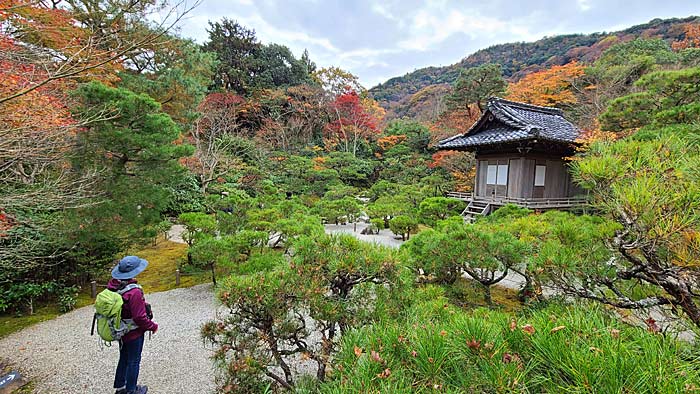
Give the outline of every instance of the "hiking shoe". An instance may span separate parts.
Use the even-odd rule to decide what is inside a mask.
[[[130,393],[124,391],[124,394],[147,394],[148,390],[148,387],[144,385],[144,386],[137,385],[136,390]]]

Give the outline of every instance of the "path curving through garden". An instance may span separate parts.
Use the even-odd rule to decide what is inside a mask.
[[[0,339],[0,357],[8,359],[13,366],[34,382],[36,393],[47,394],[69,393],[102,394],[113,393],[113,377],[118,358],[118,346],[100,347],[96,336],[89,336],[94,308],[87,306]],[[209,284],[145,295],[152,305],[156,321],[160,327],[158,332],[145,340],[139,383],[149,385],[149,394],[196,393],[210,393],[214,391],[214,373],[210,359],[211,351],[203,343],[199,333],[202,324],[215,317],[217,307],[214,294]]]

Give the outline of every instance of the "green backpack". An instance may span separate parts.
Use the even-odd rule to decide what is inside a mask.
[[[102,340],[108,343],[119,340],[130,331],[138,327],[132,319],[122,319],[121,315],[123,304],[123,300],[122,295],[130,290],[142,287],[136,284],[130,284],[117,291],[106,289],[97,295],[95,303],[95,313],[93,319],[91,335],[94,335],[95,323],[97,323],[97,331]]]

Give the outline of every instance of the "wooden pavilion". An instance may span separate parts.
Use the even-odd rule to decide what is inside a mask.
[[[537,210],[560,209],[568,210],[580,208],[586,203],[583,191],[572,182],[565,159],[573,155],[581,130],[564,118],[562,110],[510,101],[499,98],[490,98],[480,118],[465,133],[440,141],[437,147],[442,150],[474,151],[476,160],[476,179],[473,193],[448,192],[448,196],[466,201],[468,205],[463,214],[469,221],[477,215],[486,215],[500,206],[511,204]]]

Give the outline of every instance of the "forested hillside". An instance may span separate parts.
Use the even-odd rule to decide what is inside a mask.
[[[445,67],[428,67],[419,69],[402,76],[393,78],[369,90],[373,98],[379,102],[382,107],[388,110],[387,118],[395,118],[405,116],[423,119],[431,119],[435,107],[440,107],[438,96],[431,100],[430,105],[425,105],[425,96],[434,95],[434,86],[454,83],[463,69],[490,63],[501,64],[504,76],[515,82],[529,73],[556,65],[563,65],[574,60],[589,63],[597,59],[604,50],[617,43],[627,42],[636,38],[660,38],[670,43],[684,38],[684,24],[698,20],[700,17],[692,16],[685,18],[657,19],[616,32],[604,33],[559,35],[551,37],[546,37],[534,42],[522,42],[494,45],[471,54],[459,62]],[[416,93],[420,98],[412,97]]]

